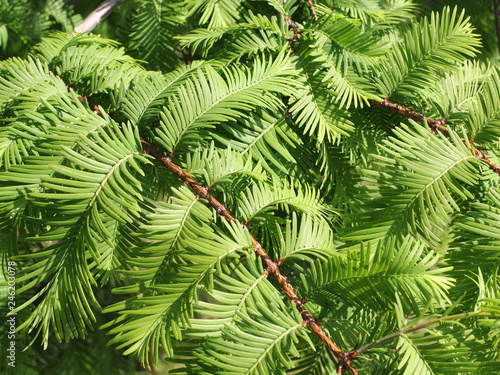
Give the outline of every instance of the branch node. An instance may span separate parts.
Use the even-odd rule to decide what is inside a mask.
[[[285,257],[279,259],[275,262],[277,266],[281,266],[283,263],[285,259]]]

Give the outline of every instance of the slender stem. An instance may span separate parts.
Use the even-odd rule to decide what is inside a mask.
[[[307,0],[308,3],[311,11],[313,15],[314,19],[314,21],[317,21],[318,19],[312,0]]]
[[[415,324],[388,335],[382,338],[364,346],[360,348],[357,352],[358,354],[362,354],[370,349],[383,343],[394,339],[406,334],[420,329],[434,326],[442,322],[452,320],[461,319],[469,317],[492,317],[497,315],[487,312],[468,312],[466,313],[456,314],[430,320],[421,323]]]
[[[418,122],[422,123],[426,120],[427,125],[431,128],[433,132],[439,132],[446,137],[451,137],[448,128],[444,124],[446,123],[445,119],[439,120],[428,118],[421,114],[404,106],[390,102],[387,98],[380,102],[373,100],[368,101],[371,107],[376,107],[385,109],[394,112]],[[500,167],[495,164],[488,158],[486,154],[472,145],[474,141],[473,139],[465,140],[467,139],[460,138],[464,145],[472,150],[475,157],[479,159],[498,175],[500,176]]]
[[[346,369],[357,375],[357,371],[352,366],[352,361],[357,354],[356,352],[344,353],[341,348],[334,344],[322,329],[317,320],[313,318],[295,292],[294,288],[289,282],[287,278],[281,274],[277,263],[272,261],[260,244],[250,232],[251,241],[255,245],[253,251],[260,257],[266,268],[266,273],[271,273],[287,297],[295,306],[301,315],[305,323],[315,334],[332,352],[339,361],[339,368]],[[226,207],[219,202],[209,193],[207,188],[200,185],[189,174],[176,164],[172,162],[171,157],[162,155],[155,146],[141,139],[144,152],[152,156],[165,167],[177,175],[179,179],[189,186],[197,196],[206,200],[216,211],[219,215],[229,221],[239,221]]]
[[[297,48],[296,44],[299,40],[300,38],[301,32],[298,27],[295,23],[291,18],[288,18],[288,25],[293,29],[294,33],[293,37],[292,38],[287,41],[289,41],[290,49],[295,52],[297,52]]]
[[[117,6],[121,4],[125,0],[107,0],[102,3],[89,15],[85,19],[82,23],[74,28],[74,32],[79,33],[89,33],[97,27]]]
[[[499,7],[498,0],[493,0],[494,5],[494,9],[495,21],[497,33],[497,44],[498,42],[499,54],[500,52],[500,12]]]
[[[149,370],[151,371],[152,375],[157,375],[153,363],[151,348],[151,344],[149,343],[148,345],[149,349],[148,354]]]

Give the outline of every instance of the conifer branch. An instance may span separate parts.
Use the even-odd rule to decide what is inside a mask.
[[[89,33],[97,27],[117,6],[121,4],[125,0],[107,0],[102,3],[91,13],[78,25],[74,28],[74,32],[79,33]]]
[[[488,312],[468,312],[432,319],[427,319],[421,322],[402,329],[396,332],[390,334],[364,346],[360,348],[357,352],[361,354],[385,342],[392,340],[401,336],[424,328],[437,326],[440,323],[446,321],[461,319],[472,317],[495,317],[496,315],[492,313]]]
[[[439,132],[446,137],[450,137],[449,130],[444,124],[446,123],[445,119],[437,120],[425,117],[424,115],[413,110],[411,110],[404,106],[390,102],[387,98],[380,102],[373,100],[368,101],[371,107],[382,108],[396,113],[420,123],[426,122],[433,132]],[[484,152],[479,150],[473,145],[474,139],[468,139],[460,138],[466,147],[470,148],[474,154],[475,157],[483,161],[488,167],[490,169],[500,176],[500,166],[498,166],[491,161]]]
[[[293,37],[289,39],[288,40],[290,47],[291,51],[297,52],[297,48],[296,44],[299,40],[300,38],[301,32],[297,25],[295,23],[291,18],[288,18],[288,25],[293,29],[294,33]]]
[[[349,369],[353,375],[358,375],[357,371],[352,366],[352,361],[357,356],[357,352],[344,353],[341,348],[334,344],[322,329],[317,320],[313,318],[295,292],[287,277],[282,275],[277,262],[272,261],[260,244],[250,232],[251,241],[256,246],[252,249],[260,257],[266,268],[265,273],[271,273],[287,297],[295,306],[304,320],[304,324],[310,328],[315,334],[332,352],[339,361],[338,369],[340,374]],[[141,138],[144,153],[151,155],[165,167],[177,175],[180,180],[189,186],[198,197],[206,200],[216,211],[219,215],[229,221],[239,221],[227,208],[213,197],[209,192],[207,188],[200,185],[186,171],[171,161],[171,156],[164,156],[158,151],[156,146],[149,143]]]
[[[358,375],[358,372],[353,368],[352,363],[358,355],[358,351],[353,351],[345,353],[334,343],[330,339],[323,330],[317,319],[313,318],[304,305],[303,300],[298,297],[293,287],[290,283],[287,277],[282,275],[279,269],[280,261],[274,262],[250,232],[249,233],[251,241],[255,246],[252,250],[260,257],[266,268],[265,270],[266,274],[271,273],[287,297],[295,306],[301,315],[304,323],[326,346],[332,352],[339,362],[337,368],[339,374],[343,374],[347,369],[354,375]],[[143,148],[143,152],[152,156],[166,168],[178,176],[180,180],[190,187],[197,197],[205,199],[211,207],[215,209],[218,215],[224,218],[229,222],[235,221],[240,222],[235,215],[209,193],[208,188],[201,185],[194,180],[190,174],[172,161],[173,153],[168,156],[165,156],[159,152],[156,146],[146,141],[141,138],[141,143]],[[89,102],[89,105],[99,116],[103,116],[99,108]],[[79,95],[79,99],[82,103],[84,98]]]
[[[386,97],[382,102],[378,102],[374,100],[368,100],[371,107],[376,107],[385,109],[411,119],[417,122],[421,123],[425,120],[430,128],[434,131],[442,133],[445,137],[449,137],[449,133],[448,129],[444,126],[445,122],[445,119],[440,120],[436,120],[429,118],[425,117],[424,115],[417,112],[409,109],[404,106],[390,102]]]

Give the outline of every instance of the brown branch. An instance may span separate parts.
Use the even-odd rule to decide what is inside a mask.
[[[288,41],[290,45],[290,49],[295,52],[297,52],[297,49],[296,44],[299,40],[300,38],[301,32],[295,22],[290,18],[288,18],[287,22],[289,26],[293,29],[294,33],[293,37],[288,39]]]
[[[96,10],[95,10],[83,20],[81,24],[78,25],[74,28],[74,32],[79,33],[89,33],[97,27],[117,6],[121,4],[125,0],[107,0],[100,4]]]
[[[352,361],[357,356],[357,352],[344,353],[338,346],[333,343],[322,329],[317,320],[313,318],[295,292],[293,287],[289,282],[287,278],[281,274],[277,263],[272,261],[258,241],[250,234],[251,241],[256,246],[252,249],[260,257],[266,268],[266,273],[271,273],[287,297],[295,306],[301,315],[306,326],[308,326],[315,334],[332,352],[339,361],[338,369],[339,373],[343,373],[346,369],[357,375],[357,371],[352,366]],[[141,139],[144,153],[151,155],[165,167],[177,175],[180,180],[189,186],[197,196],[207,200],[210,205],[214,208],[219,215],[229,221],[239,221],[228,209],[214,198],[208,191],[208,189],[198,184],[186,171],[171,161],[171,156],[165,156],[160,153],[155,146]]]
[[[444,124],[446,123],[445,119],[439,120],[428,118],[421,114],[409,109],[404,106],[393,103],[386,98],[381,103],[374,100],[369,100],[370,107],[382,108],[396,113],[420,123],[426,122],[429,127],[435,132],[439,132],[446,137],[451,137],[448,128]],[[467,140],[463,138],[459,138],[467,147],[471,149],[475,157],[482,161],[493,171],[500,176],[500,167],[493,163],[484,152],[479,150],[471,144],[475,141],[472,139]]]
[[[428,125],[432,130],[437,131],[443,134],[444,136],[449,137],[448,129],[444,126],[445,122],[445,119],[440,120],[436,120],[427,118],[422,114],[416,112],[405,107],[391,102],[386,98],[382,102],[378,102],[374,100],[369,100],[370,107],[376,107],[385,109],[401,115],[405,117],[410,118],[415,121],[422,123],[425,119]]]

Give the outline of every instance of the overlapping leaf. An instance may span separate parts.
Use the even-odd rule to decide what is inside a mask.
[[[271,216],[279,209],[283,210],[287,212],[292,208],[299,211],[312,214],[320,218],[325,217],[330,213],[335,212],[322,201],[318,191],[308,186],[295,185],[285,182],[281,182],[275,179],[272,185],[260,183],[255,184],[241,193],[238,204],[238,208],[241,220],[251,223],[258,223],[265,220]]]
[[[467,141],[462,141],[458,134],[450,131],[450,136],[452,143],[439,133],[432,135],[428,129],[416,125],[411,129],[405,126],[395,131],[396,137],[384,143],[387,156],[378,156],[380,171],[365,171],[367,195],[359,195],[359,206],[362,210],[348,217],[354,226],[346,228],[344,241],[375,241],[393,236],[403,237],[407,234],[418,235],[432,242],[438,240],[434,231],[447,225],[448,215],[459,210],[459,202],[469,199],[473,197],[467,187],[475,184],[478,178],[478,160],[468,146]]]
[[[36,205],[47,215],[44,221],[51,228],[29,239],[33,241],[55,241],[41,251],[19,256],[19,260],[37,260],[24,269],[25,273],[18,281],[26,283],[18,290],[19,294],[43,281],[46,285],[33,298],[17,309],[22,309],[37,299],[42,299],[22,326],[38,330],[46,347],[51,329],[59,339],[84,336],[95,318],[91,307],[98,305],[92,290],[95,281],[87,260],[92,258],[97,265],[102,254],[108,247],[98,244],[107,243],[109,247],[115,247],[112,241],[120,239],[109,232],[109,218],[124,225],[133,222],[133,218],[138,216],[140,211],[137,201],[141,199],[141,184],[134,175],[143,173],[138,162],[147,162],[140,152],[141,148],[137,135],[130,127],[123,125],[121,131],[115,123],[92,135],[92,139],[81,137],[75,149],[64,147],[64,159],[58,164],[50,165],[53,173],[50,177],[42,177],[43,191],[30,193],[30,197],[36,199]]]
[[[125,353],[135,353],[142,359],[143,363],[148,363],[150,355],[155,365],[158,360],[158,349],[162,348],[168,355],[173,355],[174,340],[180,340],[182,336],[182,331],[190,326],[190,318],[193,312],[193,305],[197,300],[197,291],[199,287],[210,291],[213,287],[214,273],[220,273],[222,265],[238,257],[252,245],[249,237],[244,230],[235,225],[227,227],[232,235],[228,236],[214,232],[208,225],[207,220],[209,216],[204,215],[203,220],[198,220],[197,226],[187,225],[183,227],[182,236],[176,237],[185,251],[177,254],[180,261],[167,264],[161,282],[156,283],[149,288],[143,289],[139,284],[117,290],[118,293],[143,292],[122,302],[117,303],[107,308],[106,312],[121,311],[121,316],[111,321],[106,327],[114,326],[109,332],[114,336],[110,342],[119,344],[119,348],[126,348]],[[172,236],[167,234],[167,241],[172,241]],[[177,228],[173,227],[173,235]]]
[[[433,13],[430,21],[425,17],[422,22],[412,24],[411,30],[406,33],[403,41],[394,46],[383,66],[380,77],[376,78],[382,97],[402,95],[414,95],[416,90],[423,89],[431,85],[438,78],[441,71],[445,71],[464,62],[466,58],[474,56],[480,43],[463,11],[459,14],[457,9],[444,8],[441,14]]]
[[[335,304],[340,300],[351,307],[356,305],[377,311],[383,311],[393,305],[394,295],[398,294],[406,313],[418,313],[420,309],[419,304],[424,305],[433,298],[436,304],[443,306],[448,302],[446,292],[454,281],[445,275],[446,269],[433,268],[440,256],[431,252],[425,255],[423,244],[415,242],[407,237],[401,245],[397,245],[395,241],[391,241],[384,245],[379,245],[377,249],[372,252],[371,247],[362,247],[356,255],[352,254],[345,260],[340,257],[329,258],[327,262],[319,262],[313,263],[305,275],[301,275],[304,286],[304,294],[322,302]]]
[[[209,137],[208,129],[213,129],[218,123],[237,119],[252,111],[257,107],[274,108],[278,105],[278,99],[275,93],[289,94],[294,91],[295,83],[291,77],[295,72],[286,56],[282,54],[275,58],[267,57],[257,58],[250,68],[243,69],[234,65],[224,69],[223,74],[219,74],[213,69],[207,68],[207,76],[200,74],[195,78],[187,80],[185,84],[179,87],[177,95],[168,99],[168,105],[161,114],[161,126],[157,131],[159,143],[168,151],[184,151],[201,144],[203,140]]]
[[[251,12],[245,18],[246,22],[242,23],[235,23],[225,27],[211,28],[207,29],[203,28],[194,30],[190,33],[179,38],[183,47],[190,47],[195,51],[199,49],[204,57],[210,54],[214,54],[221,60],[231,60],[238,59],[246,55],[253,55],[260,52],[269,51],[274,52],[281,51],[286,48],[288,43],[287,36],[287,31],[283,23],[279,23],[276,17],[269,18],[262,15],[255,15]],[[223,43],[217,43],[222,39]]]
[[[199,24],[204,25],[208,23],[208,28],[224,27],[235,22],[241,18],[241,12],[242,8],[240,4],[242,0],[210,0],[192,1],[192,0],[187,3],[189,11],[188,16],[199,16]]]
[[[291,163],[297,163],[289,149],[297,149],[302,143],[302,141],[290,126],[289,122],[284,115],[276,117],[271,111],[261,111],[256,111],[246,118],[242,119],[237,122],[232,122],[220,125],[225,130],[213,135],[214,139],[225,145],[227,145],[238,151],[243,155],[249,155],[256,161],[262,164],[266,171],[275,175],[280,172],[288,175],[289,169],[286,167]]]
[[[148,62],[150,70],[169,70],[180,66],[181,60],[179,55],[179,51],[173,38],[181,30],[181,26],[183,19],[180,7],[178,1],[151,0],[136,2],[137,10],[127,29],[128,39],[128,46],[129,53]]]

